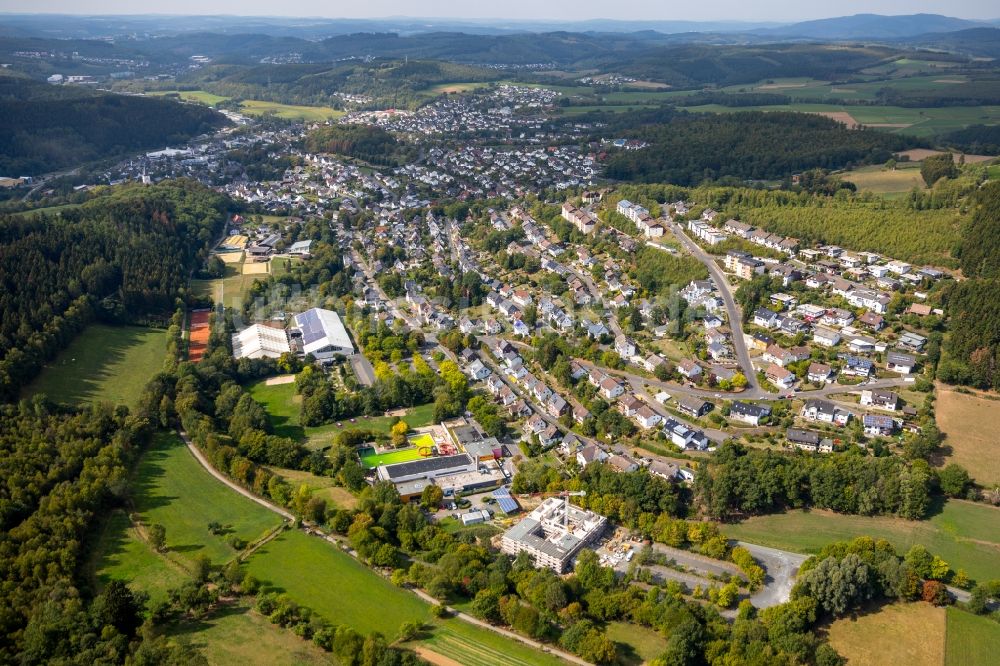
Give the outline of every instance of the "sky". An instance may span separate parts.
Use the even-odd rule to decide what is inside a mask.
[[[334,18],[422,17],[580,20],[598,18],[620,19],[777,21],[787,22],[863,13],[892,14],[933,13],[972,19],[1000,19],[1000,4],[995,0],[843,0],[831,4],[782,0],[714,0],[698,3],[674,0],[534,0],[506,0],[500,3],[477,0],[364,0],[352,2],[337,0],[162,0],[152,5],[129,0],[0,0],[0,12],[48,12],[82,14],[129,14],[152,13],[183,15],[208,14],[225,14],[247,16],[316,16]]]

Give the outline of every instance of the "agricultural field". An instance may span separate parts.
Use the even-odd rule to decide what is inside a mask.
[[[792,511],[782,514],[754,517],[737,524],[725,525],[722,530],[728,537],[795,552],[815,553],[828,543],[864,536],[887,539],[902,553],[917,544],[923,545],[949,563],[953,569],[963,568],[971,578],[981,581],[995,578],[1000,560],[1000,509],[970,502],[951,500],[932,510],[933,515],[925,521],[910,521],[889,517],[870,517],[838,514],[823,510]]]
[[[489,87],[491,84],[487,82],[456,82],[454,83],[444,83],[436,85],[428,89],[426,93],[432,96],[436,96],[444,94],[453,94],[464,93]]]
[[[337,663],[335,658],[312,643],[297,636],[292,630],[272,624],[269,620],[250,608],[247,602],[237,602],[224,605],[211,614],[196,621],[182,621],[169,626],[167,636],[181,644],[197,649],[213,666],[244,666],[248,664],[294,664],[304,666]]]
[[[621,622],[612,622],[607,625],[606,629],[608,637],[615,642],[618,656],[617,663],[626,666],[636,665],[650,662],[664,653],[668,641],[655,630],[637,625]]]
[[[143,525],[162,524],[166,531],[167,555],[182,565],[190,564],[196,556],[205,554],[217,565],[231,560],[238,552],[227,541],[231,534],[248,542],[255,541],[281,524],[282,519],[271,511],[235,492],[210,475],[196,460],[184,444],[174,433],[159,433],[139,463],[132,486],[134,508]],[[224,534],[213,535],[206,526],[212,521],[222,524]]]
[[[909,192],[914,188],[925,189],[925,184],[920,174],[919,166],[915,164],[911,166],[898,166],[894,170],[889,170],[880,165],[866,167],[842,173],[840,176],[842,180],[853,183],[859,192],[866,191],[890,197],[903,195]]]
[[[945,662],[945,634],[946,610],[923,602],[885,605],[876,611],[843,618],[832,623],[827,631],[830,644],[852,664],[862,665],[891,664],[905,664],[909,666],[939,666]]]
[[[406,644],[406,646],[417,650],[425,659],[441,666],[495,666],[499,663],[512,666],[565,666],[566,662],[559,658],[539,651],[489,630],[476,627],[456,619],[435,621],[434,628],[430,636],[417,642]]]
[[[158,91],[146,93],[149,95],[156,96],[176,95],[180,98],[186,101],[196,102],[210,106],[215,106],[221,102],[227,101],[231,98],[213,94],[202,90],[188,91],[178,91]]]
[[[910,108],[887,106],[845,105],[822,103],[793,103],[795,104],[749,107],[727,107],[719,105],[706,105],[687,107],[689,111],[698,112],[729,113],[749,110],[772,111],[794,111],[819,114],[846,113],[858,123],[873,127],[880,127],[887,131],[922,137],[927,137],[963,128],[973,124],[995,124],[1000,122],[1000,106],[948,107]]]
[[[317,122],[339,117],[344,115],[344,111],[334,109],[330,107],[291,105],[273,102],[253,100],[245,100],[240,107],[240,111],[248,115],[258,116],[263,115],[270,115],[289,120],[296,120],[308,122]]]
[[[133,405],[148,380],[161,369],[166,352],[167,336],[165,330],[131,326],[111,326],[93,323],[79,335],[52,361],[46,364],[39,376],[23,390],[23,395],[28,396],[43,393],[54,401],[75,405],[106,401],[115,404]]]
[[[335,434],[344,430],[363,429],[379,432],[388,433],[394,417],[381,416],[377,417],[359,417],[342,421],[339,428],[336,423],[315,427],[302,427],[299,420],[301,398],[295,392],[294,383],[268,385],[264,379],[248,386],[248,390],[253,398],[264,405],[270,417],[275,433],[301,441],[309,448],[320,448],[330,445]],[[433,404],[428,404],[409,409],[402,417],[411,428],[422,427],[430,424],[433,416]]]
[[[946,612],[945,666],[986,666],[997,663],[997,656],[1000,652],[1000,623],[985,617],[976,616],[950,607]]]
[[[984,395],[961,392],[939,385],[936,395],[935,414],[938,427],[946,435],[945,446],[950,452],[942,464],[953,462],[960,464],[968,470],[973,479],[982,484],[1000,484],[1000,440],[996,435],[1000,427],[1000,401]]]

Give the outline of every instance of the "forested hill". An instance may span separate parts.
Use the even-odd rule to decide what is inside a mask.
[[[15,176],[48,173],[86,162],[118,156],[133,151],[157,148],[182,142],[222,126],[227,122],[224,116],[203,106],[182,104],[167,99],[118,95],[62,86],[56,87],[16,77],[0,75],[0,175]]]
[[[938,371],[938,377],[945,382],[973,385],[985,389],[1000,389],[1000,263],[1000,182],[994,181],[985,184],[973,197],[974,211],[969,224],[965,227],[959,251],[962,272],[967,279],[957,283],[947,292],[945,301],[951,321],[951,334],[945,339],[944,352]]]
[[[64,210],[60,216],[0,217],[0,400],[11,400],[41,367],[93,320],[128,321],[152,312],[171,312],[194,266],[203,261],[213,239],[221,232],[231,201],[196,183],[179,179],[152,186],[131,185],[110,189],[79,208]]]
[[[763,180],[779,179],[813,168],[837,169],[847,165],[884,162],[896,152],[919,144],[917,139],[875,131],[846,129],[842,124],[818,115],[784,112],[741,112],[729,114],[694,114],[665,108],[645,112],[625,114],[621,117],[603,116],[607,126],[600,129],[604,134],[639,139],[650,144],[647,149],[617,152],[607,161],[606,176],[620,180],[646,182],[667,182],[683,185],[693,185],[703,181],[729,178]]]

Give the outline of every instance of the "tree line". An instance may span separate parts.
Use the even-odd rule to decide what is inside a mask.
[[[184,295],[191,270],[202,263],[225,220],[229,200],[193,182],[178,180],[147,187],[133,185],[112,189],[77,208],[66,209],[57,216],[42,214],[27,217],[11,216],[0,217],[0,373],[0,398],[10,399],[33,378],[42,365],[68,344],[94,318],[120,324],[151,313],[171,313],[177,297]]]

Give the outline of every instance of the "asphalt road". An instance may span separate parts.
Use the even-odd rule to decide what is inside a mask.
[[[732,331],[732,343],[736,357],[748,381],[746,395],[747,399],[757,399],[771,397],[774,395],[762,390],[757,381],[756,374],[751,358],[744,339],[742,320],[742,312],[736,303],[731,289],[727,279],[712,257],[705,252],[691,239],[686,235],[677,223],[670,223],[670,228],[673,234],[689,252],[693,256],[706,266],[721,295],[727,311],[730,327]]]

